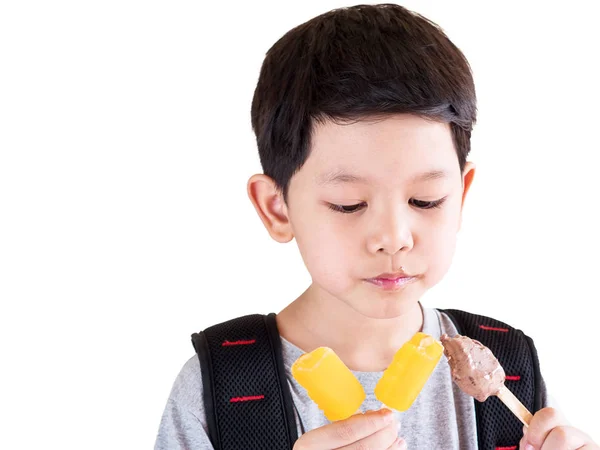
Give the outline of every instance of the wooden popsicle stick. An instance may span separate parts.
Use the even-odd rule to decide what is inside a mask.
[[[515,415],[524,425],[528,426],[532,419],[532,415],[529,411],[519,400],[507,387],[503,385],[499,392],[496,395]]]

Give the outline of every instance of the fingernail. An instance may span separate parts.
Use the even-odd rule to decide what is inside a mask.
[[[525,446],[525,450],[535,450],[533,446],[530,444],[526,444]]]
[[[382,413],[384,421],[386,424],[392,422],[394,418],[392,411],[386,408],[381,410],[381,415]]]
[[[406,449],[407,447],[406,441],[405,440],[401,438],[397,438],[396,442],[395,440],[395,445],[402,449]]]

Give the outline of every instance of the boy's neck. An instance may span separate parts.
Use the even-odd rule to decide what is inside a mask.
[[[309,289],[277,315],[277,322],[280,333],[284,338],[304,351],[309,352],[318,347],[324,346],[332,348],[345,364],[352,370],[369,372],[382,371],[388,366],[397,350],[423,327],[423,311],[418,303],[409,307],[403,315],[390,319],[375,319],[366,317],[349,307],[340,308],[339,302],[328,301],[324,296],[315,295],[313,285]]]

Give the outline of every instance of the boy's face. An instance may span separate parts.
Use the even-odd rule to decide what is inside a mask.
[[[310,156],[290,182],[287,204],[281,204],[281,213],[298,245],[306,266],[313,279],[313,295],[326,296],[339,300],[365,316],[375,318],[389,318],[397,316],[415,305],[425,291],[440,281],[448,269],[455,249],[456,236],[460,226],[463,200],[473,177],[474,169],[470,163],[461,174],[449,126],[410,115],[398,115],[383,119],[340,125],[330,122],[315,125]]]

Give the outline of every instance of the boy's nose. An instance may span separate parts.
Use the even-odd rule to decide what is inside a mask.
[[[369,252],[374,253],[382,252],[391,255],[393,255],[402,250],[406,251],[412,249],[413,245],[413,235],[407,222],[395,219],[383,224],[376,228],[369,237],[367,244]]]

